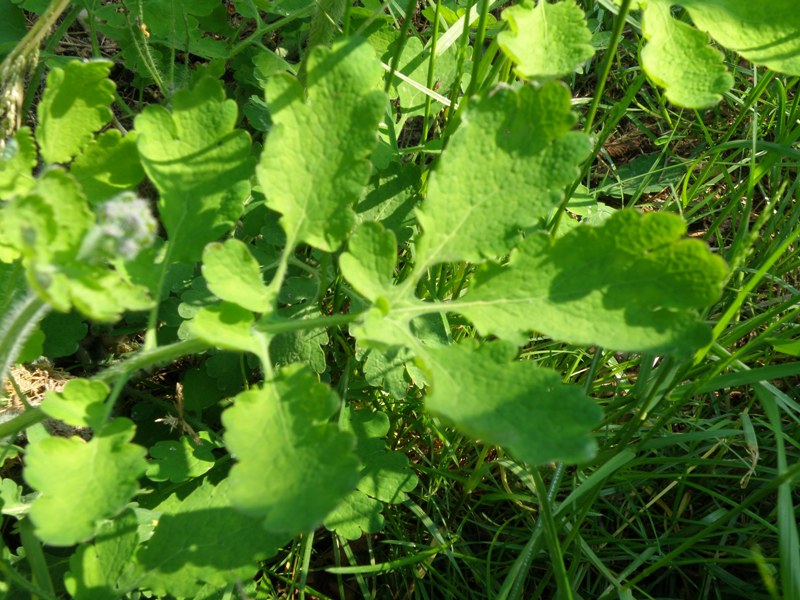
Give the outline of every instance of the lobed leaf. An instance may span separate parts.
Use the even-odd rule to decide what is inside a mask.
[[[112,63],[104,60],[94,60],[89,62],[69,61],[63,68],[54,67],[47,76],[46,86],[37,110],[39,124],[35,134],[42,157],[47,163],[65,163],[75,157],[83,146],[92,139],[94,133],[111,121],[113,114],[109,106],[114,100],[115,85],[108,77]]]
[[[559,340],[582,345],[599,345],[617,350],[680,355],[690,353],[710,341],[710,330],[697,315],[697,310],[709,305],[719,297],[727,270],[723,260],[710,253],[703,242],[683,238],[685,225],[680,217],[665,213],[642,214],[626,210],[614,213],[598,227],[579,226],[554,242],[544,235],[531,236],[519,247],[507,265],[488,264],[479,268],[465,298],[451,304],[452,308],[471,319],[480,332],[521,342],[524,331],[535,330]]]
[[[153,509],[160,515],[152,536],[138,552],[136,559],[146,573],[143,584],[160,597],[170,594],[177,597],[196,598],[203,585],[210,584],[219,589],[231,583],[251,579],[259,569],[258,561],[273,555],[289,539],[264,531],[260,524],[260,519],[246,516],[232,507],[232,482],[227,478],[216,484],[206,479],[188,493],[173,494]]]
[[[233,406],[223,413],[222,420],[226,430],[225,443],[237,461],[230,473],[231,499],[234,505],[248,515],[258,517],[267,530],[294,535],[300,532],[314,530],[338,503],[341,498],[354,489],[359,479],[359,462],[353,451],[355,438],[328,421],[338,407],[339,400],[331,389],[317,381],[316,376],[304,367],[293,365],[281,370],[272,381],[268,381],[261,388],[248,390],[235,397]]]
[[[417,216],[424,233],[418,243],[418,262],[426,266],[437,262],[476,261],[504,255],[521,241],[520,228],[534,227],[562,202],[565,186],[577,177],[579,164],[589,155],[591,147],[588,135],[572,130],[577,119],[570,109],[570,92],[566,86],[552,81],[539,87],[524,85],[516,89],[499,87],[486,96],[473,100],[466,108],[462,123],[452,136],[436,168],[430,175],[427,198]]]
[[[380,65],[370,47],[352,38],[329,49],[315,46],[308,58],[307,95],[297,80],[287,75],[275,75],[267,82],[266,95],[274,125],[267,138],[256,173],[267,197],[268,206],[282,215],[281,224],[291,243],[304,242],[330,252],[336,250],[351,230],[355,221],[353,208],[367,182],[370,172],[368,157],[376,144],[378,124],[385,109],[386,97],[379,89],[381,78]]]
[[[392,231],[386,229],[378,222],[365,222],[358,227],[348,242],[348,251],[342,254],[339,259],[341,272],[352,286],[366,298],[374,302],[383,296],[390,295],[393,286],[395,265],[397,260],[397,241]]]
[[[223,300],[237,304],[242,307],[255,312],[268,312],[274,305],[275,299],[263,282],[260,265],[250,252],[247,245],[236,239],[229,239],[222,243],[208,244],[203,251],[203,261],[202,272],[210,291]]]
[[[589,432],[602,418],[602,412],[578,387],[564,384],[556,371],[538,367],[530,361],[512,362],[517,349],[503,342],[494,342],[475,348],[458,345],[433,350],[425,357],[433,382],[432,392],[425,399],[426,409],[450,422],[460,431],[486,443],[502,445],[517,458],[533,465],[554,461],[577,462],[587,460],[595,454],[596,443]]]
[[[49,416],[74,427],[88,427],[99,430],[105,420],[105,409],[104,402],[109,392],[108,386],[102,382],[78,378],[68,381],[61,392],[47,391],[41,405],[41,409]]]
[[[13,137],[8,139],[5,146],[0,154],[0,199],[6,199],[19,195],[25,194],[34,184],[32,173],[37,161],[36,146],[29,128],[24,127],[15,132]]]
[[[250,190],[249,181],[253,166],[250,138],[246,132],[235,128],[237,109],[236,102],[225,98],[223,86],[214,79],[203,77],[192,88],[179,91],[173,96],[171,112],[160,106],[148,106],[135,120],[138,148],[145,171],[160,192],[159,210],[170,241],[173,261],[197,262],[206,243],[217,239],[232,227],[241,214]]]
[[[407,493],[414,489],[418,482],[417,477],[409,467],[409,460],[403,453],[387,451],[385,438],[390,428],[389,418],[385,413],[363,410],[353,411],[348,409],[347,429],[357,436],[357,453],[363,465],[356,491],[352,492],[340,501],[334,510],[327,515],[324,522],[326,527],[349,539],[356,539],[364,533],[375,533],[383,527],[384,520],[382,514],[383,503],[392,504],[403,502],[407,499]]]
[[[30,443],[26,452],[25,480],[41,494],[32,503],[30,514],[40,539],[49,545],[68,546],[80,542],[94,535],[97,524],[102,520],[114,516],[138,491],[138,478],[145,472],[144,448],[130,443],[135,431],[134,425],[127,419],[119,418],[108,423],[88,442],[76,437],[68,438],[49,437]]]
[[[688,24],[675,19],[671,15],[672,0],[648,0],[643,16],[643,33],[647,43],[641,53],[641,64],[647,74],[656,84],[665,88],[666,97],[676,105],[694,108],[703,108],[717,104],[733,84],[733,78],[726,69],[721,52],[709,45],[708,36]]]
[[[79,183],[90,204],[95,205],[116,195],[121,191],[134,188],[143,179],[144,174],[136,147],[136,132],[130,132],[124,136],[115,128],[99,135],[85,146],[72,163],[70,171]]]
[[[674,0],[673,3],[684,6],[698,28],[709,33],[715,40],[727,48],[735,51],[745,58],[779,72],[800,76],[800,38],[797,34],[800,29],[800,13],[796,0],[772,0],[761,9],[755,9],[753,3],[748,0]]]
[[[113,600],[120,597],[127,592],[127,587],[132,584],[132,577],[133,566],[131,561],[139,542],[137,517],[132,509],[127,509],[112,521],[105,521],[99,524],[97,530],[97,539],[91,544],[81,545],[70,558],[69,563],[70,570],[65,577],[65,584],[71,596],[76,600]]]
[[[540,79],[564,77],[574,72],[576,68],[593,56],[594,52],[584,13],[574,0],[567,0],[552,4],[544,0],[539,0],[536,6],[532,0],[527,0],[521,4],[509,7],[503,11],[502,16],[511,29],[497,34],[497,43],[503,51],[516,65],[517,74],[526,79]]]

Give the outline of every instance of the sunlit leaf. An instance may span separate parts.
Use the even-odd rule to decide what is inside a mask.
[[[618,350],[685,355],[710,341],[710,330],[699,317],[697,310],[712,303],[719,297],[727,270],[723,261],[710,253],[701,241],[684,238],[686,224],[676,215],[661,213],[641,215],[634,211],[618,211],[599,226],[580,226],[553,242],[545,235],[529,236],[506,265],[488,264],[478,269],[468,294],[450,306],[472,320],[480,332],[521,342],[523,332],[534,330],[562,341],[585,345],[600,345]]]
[[[258,178],[266,194],[268,206],[282,215],[281,224],[289,239],[295,242],[305,242],[327,251],[335,251],[351,230],[355,220],[353,208],[369,178],[370,164],[367,159],[376,144],[378,124],[385,109],[385,96],[379,89],[381,73],[380,64],[369,46],[352,39],[335,45],[332,50],[315,46],[308,60],[307,93],[296,79],[288,75],[276,75],[269,79],[266,95],[274,125],[267,137],[257,171]]]
[[[88,62],[70,61],[63,67],[54,67],[48,75],[45,89],[38,107],[39,125],[36,130],[36,137],[42,157],[49,163],[69,162],[99,129],[111,120],[112,112],[109,106],[114,100],[115,85],[108,77],[112,63],[104,60],[94,60]]]
[[[29,485],[40,493],[31,506],[30,514],[40,539],[46,543],[57,546],[70,546],[92,536],[99,521],[114,516],[138,491],[138,478],[145,472],[144,448],[130,443],[135,429],[131,421],[119,417],[109,423],[88,442],[76,437],[68,438],[49,437],[32,443],[27,448],[24,476]]]
[[[353,435],[340,429],[328,420],[337,409],[338,399],[332,390],[319,382],[309,370],[293,365],[282,370],[274,380],[266,382],[262,387],[240,393],[234,400],[234,405],[223,413],[222,419],[226,430],[225,443],[238,462],[230,472],[232,503],[247,514],[258,517],[268,531],[293,534],[313,530],[338,503],[340,499],[354,489],[359,479],[359,462],[353,451],[355,439]]]
[[[533,0],[527,0],[521,4],[511,6],[503,11],[502,16],[509,26],[510,31],[501,31],[497,37],[498,44],[504,52],[516,65],[516,72],[525,79],[554,78],[567,76],[595,53],[591,41],[591,33],[587,28],[585,15],[574,0],[565,0],[552,4],[544,0],[538,0],[538,4],[534,6]]]
[[[418,260],[425,264],[464,260],[476,261],[504,255],[521,240],[520,229],[538,225],[563,199],[564,189],[578,174],[577,166],[588,156],[591,147],[587,135],[572,130],[577,117],[570,111],[570,91],[560,83],[549,83],[539,87],[525,85],[517,89],[502,87],[468,104],[461,124],[452,137],[429,181],[427,198],[417,216],[424,232],[419,242]],[[476,163],[476,156],[480,157],[479,169]]]

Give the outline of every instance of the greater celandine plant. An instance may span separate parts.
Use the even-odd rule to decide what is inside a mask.
[[[521,465],[592,460],[598,445],[592,433],[603,413],[580,385],[565,384],[562,373],[515,358],[534,332],[568,344],[667,357],[690,358],[715,341],[703,311],[719,298],[729,268],[703,242],[688,238],[683,220],[674,214],[621,210],[580,223],[565,215],[570,196],[598,148],[592,126],[626,16],[631,8],[642,8],[642,68],[674,104],[699,109],[716,104],[733,82],[709,37],[753,63],[800,76],[800,14],[789,0],[754,15],[751,1],[622,0],[582,132],[564,79],[595,55],[584,14],[575,1],[522,3],[503,10],[504,29],[494,37],[494,60],[513,69],[513,83],[480,85],[487,72],[477,49],[487,32],[488,9],[467,13],[423,50],[388,26],[362,21],[361,36],[324,31],[316,14],[313,44],[299,66],[263,50],[251,59],[265,96],[248,102],[246,114],[260,137],[257,146],[213,67],[188,74],[186,86],[137,114],[131,130],[112,127],[115,92],[109,60],[67,61],[52,67],[37,107],[35,129],[7,123],[0,177],[0,277],[6,312],[0,331],[1,374],[41,346],[40,323],[48,311],[76,312],[97,323],[113,323],[132,313],[149,311],[142,348],[103,372],[71,380],[61,392],[48,392],[40,406],[0,425],[0,439],[29,429],[23,453],[29,494],[14,480],[2,479],[2,513],[19,521],[32,578],[6,548],[1,563],[9,584],[49,598],[57,587],[39,544],[71,548],[64,589],[75,598],[117,598],[136,590],[189,598],[252,579],[262,561],[292,540],[323,525],[350,540],[383,528],[383,506],[404,501],[418,482],[406,456],[390,448],[391,415],[347,398],[349,372],[332,375],[324,349],[331,336],[351,336],[365,381],[399,397],[410,387],[424,393],[424,409],[466,436],[504,449]],[[180,437],[144,446],[134,442],[137,426],[114,408],[134,373],[208,351],[213,359],[236,353],[260,375],[223,398],[193,402],[194,426],[179,416]],[[444,149],[423,169],[405,163],[394,128],[395,114],[431,116],[433,101],[450,111]],[[163,48],[175,50],[181,36],[156,23],[160,3],[148,2],[128,40],[142,71],[161,81]],[[53,437],[33,426],[46,417],[94,431],[91,439]],[[473,327],[476,336],[457,344],[450,326],[454,316]],[[441,287],[437,278],[446,266],[463,275],[462,285]],[[256,20],[256,34],[276,28],[250,6],[242,16]],[[157,192],[154,218],[150,203],[135,192],[145,179]],[[352,34],[360,16],[328,7]],[[3,63],[4,99],[21,88]],[[189,51],[201,56],[212,47],[187,32]],[[401,70],[415,55],[431,60],[420,72]],[[460,97],[459,76],[472,68],[469,96]],[[479,25],[472,56],[464,44],[474,20]],[[674,5],[682,6],[696,27],[672,16]],[[783,581],[788,594],[798,583],[787,573]],[[216,406],[221,428],[206,418]],[[228,48],[230,58],[242,51],[243,42]],[[175,313],[174,290],[183,295]]]

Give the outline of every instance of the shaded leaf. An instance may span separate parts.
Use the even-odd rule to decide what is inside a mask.
[[[161,193],[158,207],[172,247],[172,260],[194,262],[198,260],[205,244],[215,240],[232,228],[241,213],[250,189],[249,181],[253,166],[249,134],[236,128],[237,108],[235,101],[226,99],[222,84],[206,76],[189,89],[181,90],[172,97],[172,112],[160,106],[149,106],[134,120],[138,134],[137,144],[145,171]]]
[[[136,515],[132,509],[127,509],[112,521],[104,521],[97,527],[97,539],[91,544],[81,545],[69,560],[70,569],[65,578],[66,585],[72,597],[76,600],[113,600],[120,597],[128,591],[127,587],[132,584],[133,566],[131,561],[139,541],[137,531],[139,522]]]
[[[537,367],[533,362],[511,362],[516,352],[515,347],[496,341],[475,349],[460,345],[432,350],[426,360],[433,379],[433,392],[424,400],[427,410],[445,419],[462,432],[486,443],[502,445],[519,459],[535,465],[553,461],[578,462],[590,459],[596,451],[596,443],[590,433],[602,416],[602,412],[578,387],[564,384],[556,371]]]
[[[171,595],[193,599],[206,582],[220,588],[230,583],[251,579],[259,569],[258,561],[272,555],[289,540],[264,531],[258,518],[246,516],[233,508],[231,500],[233,496],[230,479],[225,479],[216,485],[206,479],[188,494],[173,494],[153,510],[160,515],[153,535],[136,556],[146,573],[143,584],[149,587],[159,596]]]
[[[115,128],[103,133],[87,144],[73,162],[70,171],[79,183],[90,204],[96,204],[112,197],[121,191],[133,188],[143,179],[144,174],[136,147],[136,132],[131,132],[124,136]]]
[[[148,466],[146,473],[147,477],[154,481],[169,481],[178,483],[199,477],[211,469],[215,463],[215,458],[212,452],[214,447],[210,441],[207,432],[200,432],[200,445],[184,434],[179,440],[168,440],[160,441],[150,448],[149,453],[152,459]]]

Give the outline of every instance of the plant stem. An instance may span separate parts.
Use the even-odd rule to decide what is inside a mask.
[[[33,292],[29,292],[25,298],[12,308],[0,326],[0,382],[4,381],[10,368],[15,362],[24,344],[33,332],[35,328],[49,311],[51,307]]]

